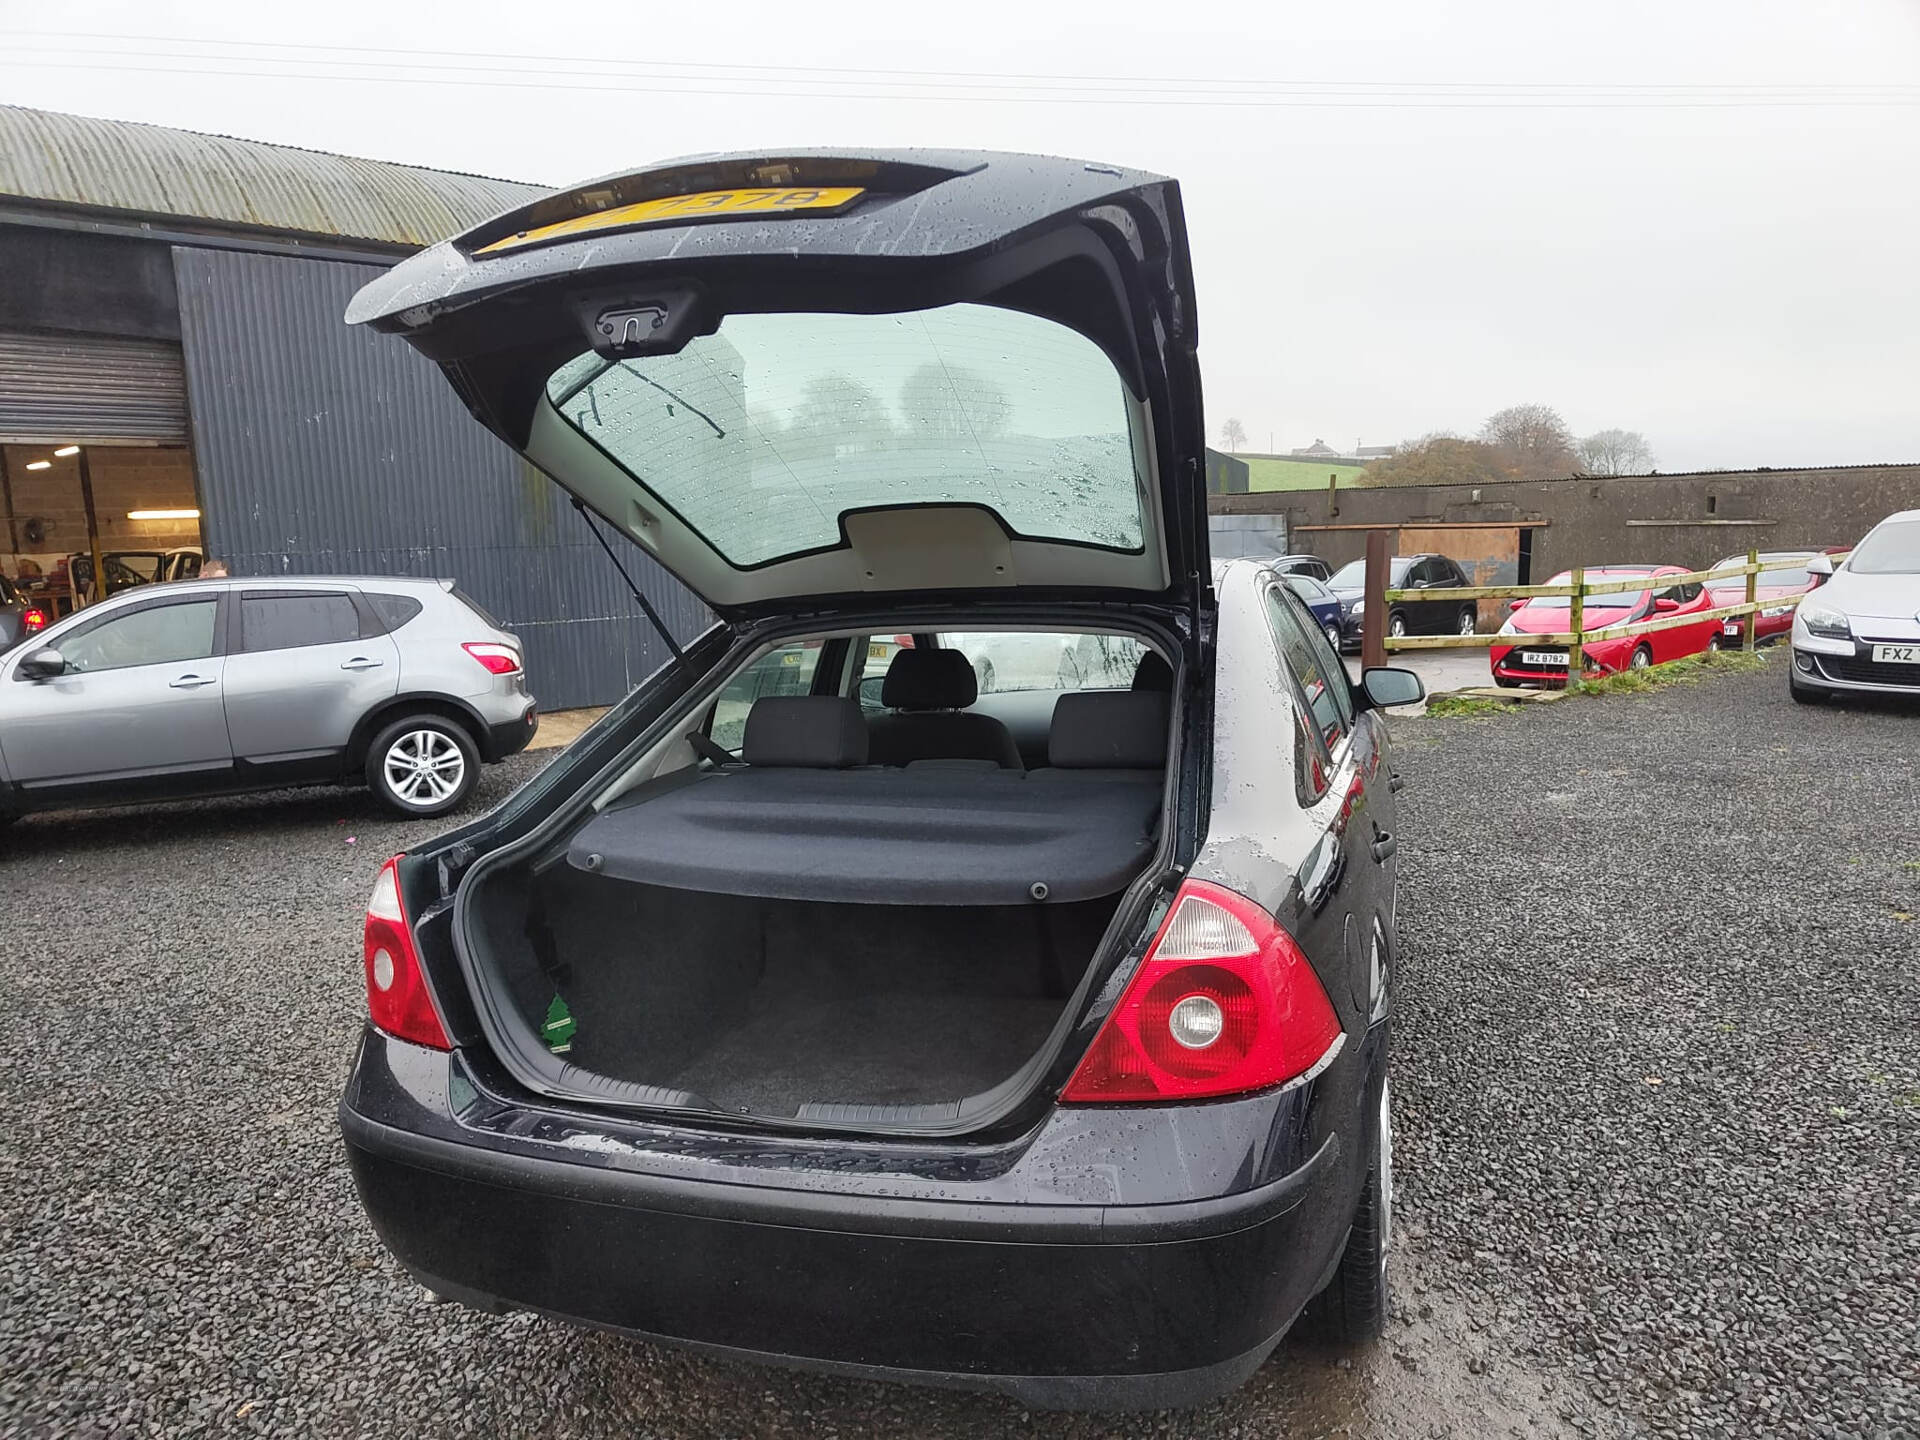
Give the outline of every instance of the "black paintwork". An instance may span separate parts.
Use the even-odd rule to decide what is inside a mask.
[[[572,354],[582,342],[579,315],[619,297],[636,304],[671,279],[698,284],[716,308],[908,308],[978,297],[1063,318],[1105,345],[1154,406],[1177,581],[1166,596],[918,594],[878,610],[871,596],[809,598],[807,615],[735,609],[493,813],[403,857],[397,873],[425,973],[454,1051],[437,1053],[366,1030],[341,1105],[342,1126],[361,1199],[386,1245],[433,1290],[486,1308],[527,1307],[608,1329],[838,1371],[999,1388],[1030,1404],[1192,1404],[1242,1382],[1337,1265],[1376,1142],[1388,1023],[1368,980],[1371,941],[1392,927],[1391,797],[1378,718],[1362,708],[1347,741],[1321,754],[1322,790],[1296,796],[1288,770],[1294,715],[1307,704],[1260,621],[1247,654],[1216,675],[1221,617],[1208,592],[1190,284],[1175,187],[1155,177],[1030,157],[902,155],[703,159],[611,181],[619,200],[752,182],[756,165],[796,165],[810,184],[863,164],[882,201],[819,220],[649,227],[469,261],[462,249],[575,211],[568,195],[414,258],[363,292],[349,317],[401,332],[442,364],[480,418],[513,440],[541,346]],[[959,1125],[785,1121],[608,1101],[504,1010],[466,916],[473,891],[491,871],[557,842],[659,737],[698,725],[711,676],[789,634],[935,634],[1019,621],[1052,629],[1135,630],[1175,657],[1174,740],[1161,849],[1129,894],[1053,1039],[1007,1087],[1004,1103]],[[1311,958],[1345,1031],[1320,1067],[1288,1085],[1243,1097],[1185,1104],[1069,1106],[1056,1099],[1134,971],[1172,896],[1189,873],[1231,886],[1271,911]],[[1215,731],[1230,696],[1233,716],[1268,719],[1227,759]]]
[[[1457,563],[1442,555],[1426,553],[1409,557],[1394,557],[1394,561],[1409,560],[1406,582],[1398,588],[1416,588],[1432,592],[1434,599],[1397,601],[1389,610],[1406,618],[1409,634],[1448,634],[1456,631],[1463,610],[1474,608],[1474,602],[1450,599],[1445,592],[1469,586],[1469,579]],[[1342,603],[1342,638],[1345,649],[1359,648],[1364,612],[1355,615],[1352,606],[1363,597],[1363,586],[1330,587]]]
[[[1151,407],[1173,599],[1198,608],[1207,604],[1204,451],[1193,288],[1178,185],[1164,176],[1056,157],[948,151],[797,151],[681,160],[574,187],[414,256],[369,283],[349,306],[347,320],[400,334],[441,366],[474,415],[517,449],[525,450],[532,416],[553,370],[596,339],[597,316],[650,308],[670,317],[663,333],[681,336],[711,331],[727,313],[811,310],[886,314],[970,301],[1020,310],[1067,325],[1103,347],[1128,386]],[[848,210],[718,222],[696,220],[586,233],[491,256],[469,252],[527,227],[655,196],[771,184],[860,185],[869,193]],[[725,619],[779,612],[773,606],[714,607]],[[624,534],[628,516],[606,515]]]
[[[341,1108],[355,1184],[385,1244],[430,1288],[489,1308],[528,1307],[592,1325],[823,1368],[1002,1389],[1028,1404],[1191,1404],[1239,1384],[1269,1351],[1319,1284],[1343,1241],[1371,1137],[1361,1129],[1332,1134],[1329,1118],[1376,1106],[1384,1062],[1384,1031],[1310,1081],[1244,1099],[1190,1107],[1052,1107],[1041,1125],[999,1144],[974,1147],[789,1140],[556,1112],[527,1104],[465,1060],[401,1044],[368,1027]]]

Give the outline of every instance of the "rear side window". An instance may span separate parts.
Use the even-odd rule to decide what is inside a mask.
[[[256,652],[353,641],[361,638],[359,615],[347,594],[335,592],[279,594],[247,594],[241,598],[242,651]]]
[[[743,742],[747,716],[754,701],[765,696],[805,695],[811,693],[822,650],[822,642],[816,640],[780,646],[758,658],[731,679],[716,698],[709,733],[712,740],[730,750],[738,750]]]
[[[1336,751],[1352,727],[1354,714],[1350,688],[1343,668],[1331,656],[1331,650],[1317,626],[1303,624],[1298,615],[1299,602],[1278,586],[1268,590],[1267,604],[1274,637],[1282,656],[1304,692],[1317,729],[1329,754]]]
[[[364,598],[378,619],[383,630],[390,632],[399,628],[420,614],[423,607],[420,601],[410,596],[372,592],[363,592]]]

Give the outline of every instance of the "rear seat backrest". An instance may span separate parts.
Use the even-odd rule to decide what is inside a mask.
[[[1127,691],[1090,691],[1062,695],[1055,706],[1049,737],[1049,763],[1058,769],[1161,769],[1165,766],[1172,696],[1160,690]]]
[[[748,765],[757,767],[850,768],[867,764],[869,745],[867,723],[855,700],[836,696],[764,696],[752,702],[745,728],[741,755]]]
[[[977,699],[977,678],[970,662],[957,649],[904,648],[893,657],[882,686],[881,703],[894,713],[876,716],[871,724],[872,758],[877,764],[902,766],[930,760],[982,760],[1007,769],[1023,769],[1018,749],[1005,725],[995,717],[965,711]]]

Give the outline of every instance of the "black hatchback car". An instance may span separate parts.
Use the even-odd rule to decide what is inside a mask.
[[[718,620],[497,811],[385,865],[365,917],[366,1025],[339,1112],[358,1192],[384,1243],[431,1290],[489,1311],[524,1308],[619,1332],[846,1373],[999,1389],[1040,1406],[1145,1407],[1197,1402],[1242,1383],[1308,1308],[1335,1337],[1371,1338],[1383,1323],[1392,1191],[1387,1056],[1395,949],[1395,778],[1378,707],[1420,697],[1410,672],[1371,671],[1359,686],[1270,564],[1209,565],[1194,303],[1178,187],[1165,177],[1061,159],[957,152],[789,153],[679,162],[558,193],[403,262],[360,292],[348,318],[402,336],[439,363],[482,422],[701,595]],[[1043,688],[981,693],[972,656],[1005,651],[999,633],[1046,654],[1097,650],[1107,662]]]
[[[1386,588],[1433,592],[1418,598],[1399,600],[1390,604],[1383,633],[1398,638],[1411,634],[1475,634],[1477,627],[1476,602],[1453,599],[1447,592],[1469,586],[1470,581],[1458,563],[1440,554],[1424,554],[1391,557]],[[1342,567],[1327,583],[1341,603],[1343,650],[1357,651],[1360,647],[1364,623],[1365,561],[1359,559]]]

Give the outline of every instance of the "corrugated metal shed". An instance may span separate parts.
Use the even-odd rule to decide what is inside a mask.
[[[228,562],[236,574],[397,574],[453,578],[525,642],[531,687],[545,708],[610,703],[667,660],[669,654],[562,493],[469,417],[437,370],[398,339],[340,323],[347,300],[378,268],[368,265],[180,246],[173,249],[208,553]],[[688,640],[713,621],[699,600],[616,532],[607,532],[628,568],[679,638]]]
[[[429,245],[545,192],[546,187],[155,126],[0,105],[0,194],[46,203],[133,212],[148,217],[316,237],[339,237],[403,246]]]

